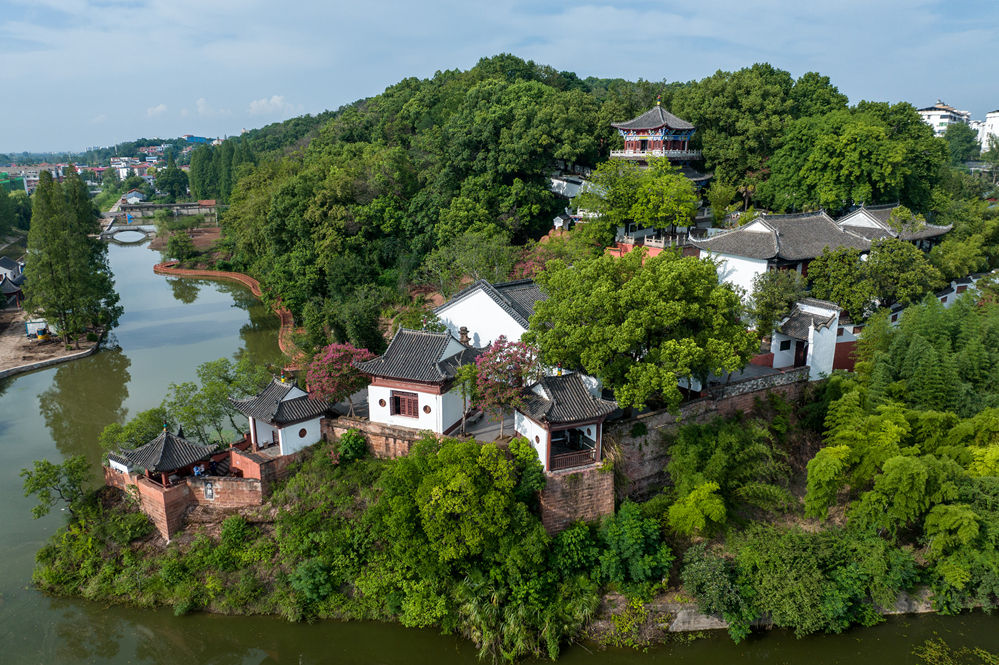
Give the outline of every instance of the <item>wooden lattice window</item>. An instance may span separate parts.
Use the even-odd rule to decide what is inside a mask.
[[[418,417],[419,402],[417,393],[396,391],[391,391],[391,414],[414,418]]]

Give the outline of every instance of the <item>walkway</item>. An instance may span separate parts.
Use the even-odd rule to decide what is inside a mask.
[[[178,277],[225,280],[239,283],[245,286],[259,299],[264,299],[259,282],[255,279],[242,273],[202,269],[186,269],[176,267],[179,262],[175,260],[154,265],[154,273]],[[281,305],[280,298],[274,304],[272,309],[281,322],[278,338],[279,349],[293,362],[286,368],[291,369],[300,369],[300,364],[304,359],[304,355],[295,345],[291,336],[299,330],[295,328],[292,312]]]

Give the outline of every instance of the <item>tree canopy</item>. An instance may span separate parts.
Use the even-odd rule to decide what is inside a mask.
[[[91,326],[114,327],[122,313],[108,261],[106,245],[93,235],[98,231],[97,217],[85,185],[75,170],[70,169],[63,184],[57,183],[47,171],[42,171],[38,187],[34,195],[26,265],[25,308],[48,321],[56,328],[67,344]]]
[[[697,379],[704,385],[709,374],[740,370],[758,348],[758,341],[740,320],[742,305],[738,294],[728,285],[719,282],[713,262],[666,251],[653,258],[638,250],[619,259],[607,255],[576,263],[571,267],[556,259],[535,278],[548,298],[537,303],[525,340],[538,347],[542,363],[582,370],[601,379],[622,406],[641,406],[655,397],[669,406],[676,407],[682,398],[677,383],[684,379]]]

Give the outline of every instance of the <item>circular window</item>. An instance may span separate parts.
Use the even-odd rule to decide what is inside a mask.
[[[431,411],[431,407],[429,405],[425,405],[423,408],[423,412],[428,415]]]
[[[307,429],[305,428],[301,428],[298,433],[299,438],[305,438],[307,435]]]
[[[380,399],[377,404],[381,407],[385,407],[386,406],[386,402],[384,399]]]
[[[536,436],[534,438],[536,443],[539,443],[540,441],[540,439],[538,435],[534,435]]]

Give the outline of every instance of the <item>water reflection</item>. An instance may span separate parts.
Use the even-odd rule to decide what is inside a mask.
[[[229,294],[233,301],[233,306],[246,310],[249,316],[249,321],[241,326],[239,333],[242,343],[241,347],[234,355],[238,361],[245,353],[252,359],[258,362],[265,358],[268,362],[277,360],[273,352],[274,334],[280,327],[279,319],[267,306],[263,304],[244,287],[221,281],[218,286],[220,291]]]
[[[200,291],[200,284],[199,280],[185,279],[169,278],[165,281],[170,285],[174,298],[179,301],[186,304],[190,304],[196,301]]]
[[[63,364],[56,370],[51,386],[38,395],[39,408],[53,441],[64,456],[84,454],[92,464],[99,464],[101,452],[95,444],[100,433],[108,423],[123,422],[126,412],[122,405],[128,396],[129,370],[132,361],[118,348],[104,350],[85,359]]]

